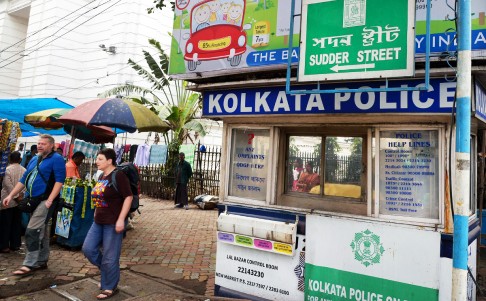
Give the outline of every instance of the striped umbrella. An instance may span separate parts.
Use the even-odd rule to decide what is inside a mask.
[[[158,132],[165,132],[169,130],[169,125],[148,108],[131,100],[127,100],[118,98],[109,98],[105,99],[96,99],[82,104],[76,107],[58,119],[65,124],[98,125],[102,125],[127,131],[131,133],[136,131],[143,132],[151,131]]]
[[[24,122],[25,122],[37,128],[50,129],[58,129],[63,127],[63,124],[56,119],[65,114],[71,110],[71,108],[53,108],[32,113],[24,116]]]

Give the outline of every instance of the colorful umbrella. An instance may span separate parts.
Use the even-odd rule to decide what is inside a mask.
[[[78,125],[64,125],[63,127],[65,132],[76,138],[87,142],[99,144],[102,143],[112,143],[116,135],[114,131],[110,128],[105,126],[94,126],[90,125],[86,126]]]
[[[113,142],[113,140],[116,135],[114,131],[110,128],[105,126],[85,125],[65,125],[57,119],[62,115],[65,114],[72,110],[71,108],[55,108],[53,109],[43,110],[29,114],[24,117],[24,122],[38,128],[49,129],[56,129],[63,128],[66,133],[76,138],[87,142],[96,143],[104,143]]]
[[[64,126],[56,119],[65,114],[71,110],[71,108],[53,108],[32,113],[24,116],[24,122],[25,122],[37,128],[50,129],[58,129]]]
[[[169,130],[169,125],[167,124],[153,112],[144,106],[133,101],[117,98],[97,99],[82,104],[78,106],[58,119],[65,124],[96,125],[102,125],[124,130],[132,133],[136,131],[143,132],[151,131],[158,132],[165,132]]]

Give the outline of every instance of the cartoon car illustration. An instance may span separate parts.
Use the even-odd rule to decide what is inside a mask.
[[[236,66],[240,64],[242,55],[246,50],[247,34],[246,36],[245,28],[242,24],[244,19],[245,5],[245,0],[206,0],[199,3],[194,6],[191,11],[190,35],[185,47],[185,53],[184,58],[187,62],[188,70],[194,71],[201,61],[207,61],[225,58],[229,61],[231,66]]]

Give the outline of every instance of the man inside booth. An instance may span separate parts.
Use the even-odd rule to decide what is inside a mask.
[[[85,158],[85,155],[81,152],[79,151],[74,153],[72,157],[66,164],[66,177],[70,178],[77,179],[81,178],[79,170],[79,167]]]

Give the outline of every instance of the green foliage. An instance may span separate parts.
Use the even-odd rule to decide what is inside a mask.
[[[150,88],[127,84],[116,87],[99,94],[98,97],[107,97],[115,95],[129,95],[124,97],[148,107],[169,124],[171,131],[171,138],[167,132],[163,134],[164,139],[170,150],[178,151],[179,146],[187,139],[191,140],[190,132],[196,132],[203,137],[207,132],[197,117],[197,113],[200,112],[202,99],[199,93],[193,92],[186,89],[187,82],[180,80],[174,80],[168,76],[169,57],[161,47],[160,42],[150,38],[149,43],[158,51],[158,57],[154,58],[148,51],[143,51],[144,56],[148,69],[129,59],[128,64],[143,78],[151,84]]]
[[[166,8],[168,2],[170,5],[172,10],[174,11],[175,7],[175,3],[174,1],[160,0],[153,0],[153,4],[155,5],[147,9],[148,14],[154,13],[156,9],[160,9],[161,11],[165,6]]]

